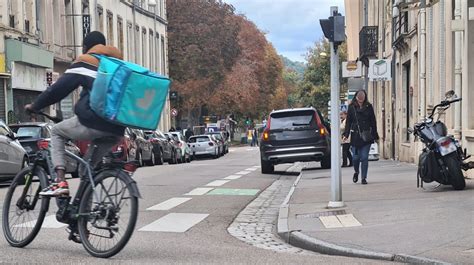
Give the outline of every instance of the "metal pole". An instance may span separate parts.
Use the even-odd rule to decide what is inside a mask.
[[[364,0],[364,26],[368,26],[368,0]],[[369,82],[368,77],[368,71],[369,71],[368,67],[364,67],[364,88],[367,92],[368,90],[368,86]]]
[[[420,58],[420,101],[419,99],[420,105],[420,111],[419,113],[422,119],[426,117],[426,2],[422,1],[420,12]]]
[[[463,31],[456,31],[455,34],[455,92],[457,96],[462,96],[462,76],[463,68],[462,64],[463,50],[463,43],[462,45],[463,37]],[[462,133],[461,135],[462,129],[462,107],[461,102],[454,105],[455,111],[454,135],[457,139],[461,139]],[[455,21],[461,21],[462,17],[462,8],[460,0],[455,0]]]
[[[339,112],[340,108],[340,93],[339,70],[339,55],[337,49],[335,47],[333,42],[330,42],[331,58],[331,130],[331,200],[328,205],[328,208],[336,208],[345,207],[342,198],[341,171],[341,163],[340,158],[341,150],[340,137],[341,139],[340,128]],[[331,17],[338,10],[337,7],[331,7]]]

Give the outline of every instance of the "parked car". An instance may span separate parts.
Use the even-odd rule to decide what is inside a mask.
[[[176,151],[175,153],[176,157],[176,163],[182,163],[184,159],[183,158],[180,145],[180,142],[178,138],[170,132],[166,133],[165,134],[165,135],[170,143],[171,143]]]
[[[177,162],[176,148],[167,138],[162,132],[157,130],[158,131],[144,131],[147,140],[149,140],[153,145],[153,152],[155,153],[156,161],[157,165],[161,165],[165,162],[168,162],[170,164],[176,164]]]
[[[226,142],[226,138],[223,134],[223,132],[210,132],[206,134],[208,134],[214,136],[217,140],[221,142],[223,147],[223,151],[222,153],[223,155],[228,153],[229,151],[229,145],[227,140]]]
[[[153,151],[153,144],[149,141],[145,139],[145,135],[142,130],[136,129],[127,128],[124,135],[130,139],[129,153],[129,157],[138,161],[140,167],[147,165],[151,166],[156,164],[156,159],[155,154]]]
[[[48,123],[40,122],[27,122],[29,123],[14,124],[8,125],[17,135],[18,139],[20,143],[26,151],[30,162],[34,162],[36,158],[36,155],[39,150],[41,145],[48,147],[51,140],[51,136],[52,124]],[[67,173],[71,174],[73,178],[79,177],[78,172],[78,162],[71,158],[67,157],[65,159],[66,174]],[[66,150],[70,151],[76,155],[80,156],[80,150],[72,141],[66,141]]]
[[[185,140],[185,138],[183,134],[179,132],[171,132],[171,134],[175,136],[178,139],[179,143],[179,150],[181,153],[182,162],[188,163],[191,162],[192,153],[190,148],[187,144]]]
[[[200,135],[196,136],[191,136],[188,142],[188,145],[191,149],[193,156],[197,156],[208,155],[215,157],[213,158],[218,158],[219,156],[219,148],[212,136],[208,135]]]
[[[5,180],[13,177],[23,168],[28,166],[28,157],[27,153],[18,140],[16,134],[0,119],[0,180]]]
[[[322,168],[330,168],[331,164],[330,149],[330,137],[329,133],[316,109],[312,108],[283,109],[271,112],[260,143],[261,169],[262,173],[272,173],[274,170],[274,165],[285,163],[291,163],[299,161],[320,161]]]
[[[128,153],[130,142],[129,138],[124,136],[120,140],[111,150],[113,152],[120,152],[123,154],[120,158],[124,161],[128,161],[133,160],[129,158]],[[79,148],[80,152],[80,155],[83,156],[85,155],[88,149],[91,142],[92,141],[86,140],[78,140],[74,141],[75,145]]]

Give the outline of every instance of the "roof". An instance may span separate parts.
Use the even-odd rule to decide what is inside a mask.
[[[304,108],[297,108],[285,109],[272,111],[271,114],[275,113],[279,113],[295,111],[300,111],[311,110],[315,111],[317,110],[313,107],[306,107]]]
[[[26,123],[9,124],[9,127],[19,127],[30,126],[34,126],[43,127],[49,124],[50,123],[44,122],[24,122]]]

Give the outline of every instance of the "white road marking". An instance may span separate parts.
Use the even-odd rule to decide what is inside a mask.
[[[154,206],[147,208],[146,210],[152,211],[153,210],[169,210],[181,204],[190,200],[191,200],[191,198],[187,198],[175,197],[177,198],[172,198],[168,200]]]
[[[248,148],[247,151],[252,151],[257,150],[257,148]]]
[[[206,185],[207,186],[216,187],[221,186],[231,181],[229,180],[217,180],[212,182],[211,182]]]
[[[341,223],[344,227],[353,227],[362,226],[362,224],[352,215],[354,214],[348,214],[344,215],[337,215],[337,217]]]
[[[258,169],[262,167],[260,166],[254,166],[254,168]]]
[[[250,171],[241,171],[234,174],[238,175],[245,175],[251,173]]]
[[[181,213],[171,213],[167,215],[146,226],[138,230],[141,231],[166,232],[185,232],[195,225],[204,220],[210,214],[203,214]]]
[[[256,168],[252,168],[254,167],[250,168],[247,168],[246,171],[255,171],[258,169]]]
[[[238,179],[242,177],[242,175],[231,175],[223,179],[228,180],[234,180]]]
[[[318,217],[326,228],[340,228],[344,226],[342,224],[336,216],[320,216],[322,217]]]
[[[55,215],[51,215],[46,217],[42,225],[42,228],[51,228],[53,229],[66,227],[67,225],[63,223],[58,222]],[[26,228],[33,228],[36,223],[36,221],[30,221],[32,222],[21,223],[23,224],[16,225],[13,227]]]
[[[185,195],[203,195],[207,193],[212,190],[214,189],[212,188],[196,188],[194,189],[188,193],[184,194]]]

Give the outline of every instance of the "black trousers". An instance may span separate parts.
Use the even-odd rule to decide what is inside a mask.
[[[342,152],[343,158],[343,166],[350,165],[352,165],[352,155],[350,151],[350,143],[345,143],[347,144],[342,144],[343,148],[343,154]],[[349,163],[346,162],[348,161]]]

